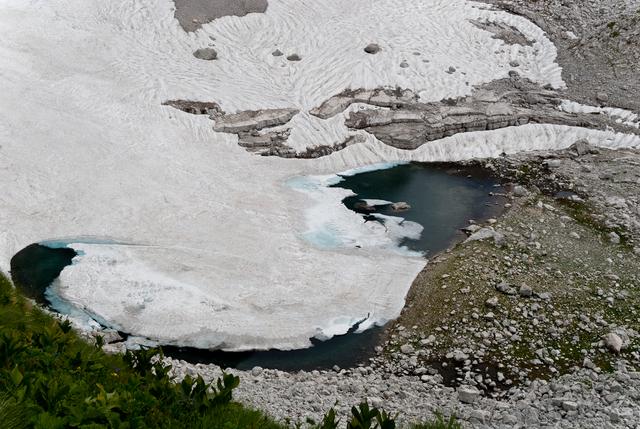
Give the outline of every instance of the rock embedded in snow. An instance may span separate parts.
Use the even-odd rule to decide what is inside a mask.
[[[407,68],[409,67],[409,63],[408,65],[407,61],[403,61],[400,63],[400,67],[403,68]]]
[[[200,48],[193,52],[194,57],[195,57],[199,59],[208,61],[215,60],[219,57],[216,50],[212,48]]]
[[[397,202],[390,205],[392,210],[397,212],[410,210],[411,209],[411,205],[406,202]]]
[[[287,60],[294,62],[300,61],[302,60],[301,56],[296,53],[289,55],[285,58],[287,58]]]
[[[277,49],[271,53],[275,57],[283,56],[284,54],[283,52],[278,49]]]
[[[236,133],[247,132],[255,130],[260,130],[264,128],[277,126],[285,124],[291,120],[299,111],[296,109],[267,109],[255,111],[244,111],[234,114],[225,115],[215,119],[214,131],[229,133]]]
[[[364,48],[364,51],[369,54],[374,54],[378,53],[381,49],[379,45],[375,43],[371,43]]]

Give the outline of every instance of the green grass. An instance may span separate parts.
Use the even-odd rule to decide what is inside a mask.
[[[187,377],[179,383],[169,375],[170,368],[156,360],[158,350],[143,350],[123,355],[106,355],[98,345],[89,344],[77,336],[68,322],[62,322],[44,313],[20,296],[7,278],[0,273],[0,429],[110,428],[123,429],[151,428],[254,429],[284,429],[290,427],[276,422],[259,411],[250,409],[232,401],[232,392],[241,380],[229,374],[225,375],[214,384],[207,384],[201,377],[195,378]],[[352,419],[338,420],[333,409],[329,411],[315,429],[335,429],[339,427],[350,429],[396,429],[395,418],[364,403],[352,409]],[[432,422],[411,426],[412,429],[458,429],[462,427],[452,418],[446,420],[438,413]]]

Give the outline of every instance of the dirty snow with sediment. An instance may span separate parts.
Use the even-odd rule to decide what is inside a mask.
[[[310,346],[309,337],[329,338],[367,317],[364,327],[397,317],[411,282],[425,264],[424,259],[404,253],[394,245],[402,231],[385,232],[339,204],[347,190],[324,186],[338,179],[335,173],[372,164],[418,160],[455,160],[527,150],[566,147],[581,136],[611,147],[639,145],[637,137],[558,126],[531,125],[488,132],[461,134],[422,146],[417,151],[399,151],[365,134],[365,142],[317,160],[290,160],[255,156],[238,147],[235,136],[213,132],[211,120],[160,105],[168,98],[218,102],[226,112],[281,107],[302,109],[292,121],[291,143],[298,149],[341,141],[347,134],[343,114],[324,121],[307,114],[311,108],[346,88],[402,87],[415,90],[424,101],[468,95],[472,86],[507,76],[510,60],[518,60],[521,75],[559,88],[563,85],[553,46],[538,27],[520,17],[483,9],[480,4],[459,0],[331,0],[271,0],[267,13],[218,19],[194,33],[185,33],[174,18],[171,0],[62,0],[36,1],[0,0],[0,118],[0,268],[8,273],[10,257],[30,243],[48,240],[68,244],[80,253],[48,291],[60,306],[132,334],[166,343],[236,350],[258,348],[294,348]],[[467,21],[471,19],[497,20],[516,27],[535,43],[531,46],[507,45]],[[213,44],[220,58],[211,62],[196,60],[193,50]],[[276,49],[302,56],[300,63],[270,55]],[[374,41],[383,48],[376,56],[363,53],[363,47]],[[415,224],[405,233],[416,234]],[[398,67],[404,59],[410,67]]]

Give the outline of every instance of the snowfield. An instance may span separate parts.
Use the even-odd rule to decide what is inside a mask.
[[[174,18],[171,0],[0,0],[0,185],[0,269],[8,273],[11,256],[31,243],[52,240],[73,246],[80,254],[49,290],[61,308],[82,311],[98,321],[134,335],[164,343],[233,350],[308,347],[310,337],[326,338],[346,332],[355,322],[384,323],[398,315],[412,281],[425,264],[424,258],[405,254],[394,245],[402,234],[416,234],[417,225],[387,233],[339,204],[346,190],[325,188],[342,171],[377,163],[462,159],[528,150],[567,147],[581,136],[608,147],[640,145],[638,137],[559,126],[534,125],[458,135],[427,144],[412,152],[394,149],[363,133],[364,142],[317,160],[292,160],[254,156],[236,144],[237,136],[213,132],[211,120],[160,105],[168,99],[215,101],[227,112],[269,108],[301,108],[294,120],[290,144],[297,149],[340,142],[348,135],[343,114],[324,121],[307,112],[345,88],[403,87],[418,91],[422,99],[431,101],[470,94],[472,86],[507,76],[510,61],[518,60],[521,75],[559,88],[563,85],[553,46],[538,27],[520,17],[483,9],[480,4],[459,0],[271,0],[266,13],[218,19],[194,33],[185,33]],[[531,46],[508,45],[470,23],[469,19],[493,20],[514,26],[535,43]],[[191,52],[213,44],[220,58],[215,61],[198,61]],[[301,55],[299,63],[270,55],[275,49]],[[376,56],[364,53],[362,48],[373,41],[383,48]]]

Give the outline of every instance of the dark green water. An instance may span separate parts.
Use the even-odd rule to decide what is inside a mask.
[[[306,349],[287,351],[274,350],[264,351],[233,352],[209,351],[192,348],[163,347],[164,355],[194,363],[214,363],[224,368],[229,367],[245,370],[249,370],[256,366],[287,371],[323,369],[328,369],[336,365],[342,368],[347,368],[355,366],[359,363],[366,363],[369,357],[373,357],[375,353],[374,348],[379,343],[382,327],[375,327],[358,334],[354,333],[355,329],[344,335],[334,337],[326,341],[311,339],[313,347]]]
[[[58,277],[64,268],[72,263],[72,260],[77,254],[74,250],[66,247],[58,248],[52,248],[37,244],[32,244],[17,253],[10,261],[11,275],[13,282],[21,293],[41,304],[48,304],[45,295],[45,291],[50,284]]]
[[[363,214],[363,221],[379,221],[374,218],[375,214],[403,217],[407,220],[419,223],[424,229],[419,240],[404,239],[400,244],[412,250],[424,252],[428,255],[445,250],[458,238],[465,237],[459,229],[468,225],[468,219],[480,220],[499,215],[503,209],[505,199],[489,194],[503,192],[497,181],[485,172],[476,168],[461,168],[446,164],[411,163],[384,170],[379,170],[343,177],[343,181],[333,186],[352,190],[357,195],[344,199],[343,203],[350,209]],[[374,199],[410,203],[410,210],[395,212],[388,206],[376,206],[375,211],[363,210],[360,206],[363,199]]]

